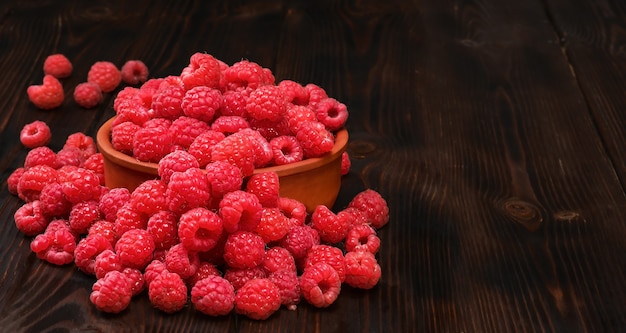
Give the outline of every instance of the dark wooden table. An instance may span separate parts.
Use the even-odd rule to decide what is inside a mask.
[[[411,332],[626,332],[626,3],[617,0],[333,1],[11,1],[0,3],[0,181],[0,332]],[[349,108],[350,153],[353,159],[352,171],[344,179],[335,209],[341,209],[360,190],[373,187],[387,199],[391,213],[390,224],[380,231],[382,280],[369,292],[346,288],[333,306],[319,310],[302,302],[296,311],[281,310],[265,321],[255,321],[236,315],[213,319],[188,308],[170,316],[152,308],[145,293],[137,297],[125,312],[114,316],[97,311],[88,300],[94,278],[78,272],[74,266],[55,267],[40,260],[29,250],[30,239],[17,232],[12,215],[24,203],[8,192],[6,180],[12,171],[23,164],[27,151],[18,141],[21,126],[38,119],[48,122],[54,134],[50,147],[59,150],[68,134],[81,131],[93,136],[100,125],[114,114],[112,104],[115,94],[107,94],[103,104],[92,110],[81,109],[68,97],[61,109],[38,111],[26,98],[26,86],[41,82],[43,60],[51,53],[62,52],[74,62],[74,75],[63,81],[66,88],[84,81],[90,65],[103,59],[120,65],[131,58],[144,60],[154,78],[178,74],[195,51],[207,52],[230,64],[245,58],[272,69],[277,78],[320,85]]]

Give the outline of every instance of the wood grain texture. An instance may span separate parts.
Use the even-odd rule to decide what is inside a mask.
[[[509,1],[483,0],[435,1],[191,1],[42,1],[6,1],[0,4],[0,156],[0,312],[0,331],[13,332],[606,332],[621,332],[626,325],[626,244],[626,216],[623,91],[625,87],[620,34],[626,21],[624,6],[614,1]],[[378,256],[383,276],[378,286],[367,292],[345,287],[336,304],[319,310],[302,302],[296,311],[281,310],[265,321],[252,321],[236,314],[216,319],[201,315],[190,306],[171,316],[152,308],[145,292],[134,299],[128,310],[115,316],[98,312],[88,300],[94,279],[71,266],[53,267],[36,258],[14,224],[13,215],[22,202],[7,191],[6,178],[22,164],[27,151],[19,142],[20,127],[36,119],[46,120],[53,130],[52,149],[60,150],[67,135],[79,131],[94,135],[98,127],[112,115],[113,94],[107,94],[103,105],[90,111],[77,107],[71,99],[71,87],[85,80],[90,65],[102,59],[120,64],[129,59],[143,59],[154,78],[178,74],[195,51],[205,51],[230,64],[245,58],[272,69],[277,78],[317,84],[348,106],[352,170],[344,179],[335,210],[342,209],[363,188],[374,188],[387,199],[391,213],[390,224],[380,231],[382,245]],[[64,81],[67,100],[59,110],[39,111],[26,100],[25,87],[41,81],[43,59],[54,51],[66,54],[74,63],[75,74]]]

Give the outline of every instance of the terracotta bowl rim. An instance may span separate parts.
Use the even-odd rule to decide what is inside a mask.
[[[310,158],[290,164],[260,168],[254,169],[254,174],[265,172],[275,172],[280,176],[286,176],[312,170],[324,165],[334,160],[346,150],[349,137],[348,130],[344,127],[335,132],[335,143],[333,149],[328,153],[320,157]],[[98,130],[96,138],[96,143],[100,152],[113,162],[124,167],[134,170],[158,176],[158,163],[140,161],[135,158],[117,150],[112,145],[110,139],[111,126],[116,117],[114,116],[105,122]]]

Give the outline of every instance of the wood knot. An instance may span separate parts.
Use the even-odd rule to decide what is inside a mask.
[[[368,155],[376,150],[376,146],[370,142],[364,141],[358,140],[360,141],[351,141],[349,144],[349,148],[351,157],[361,159],[365,158]]]
[[[563,221],[572,222],[572,221],[577,219],[580,215],[579,213],[572,211],[561,211],[553,214],[556,221]]]
[[[543,220],[543,218],[538,207],[531,203],[522,200],[516,199],[509,199],[504,204],[504,210],[513,220],[522,225],[530,231],[536,231],[540,226]]]

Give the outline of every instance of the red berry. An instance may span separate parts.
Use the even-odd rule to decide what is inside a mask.
[[[115,245],[115,251],[119,257],[121,263],[125,266],[139,269],[143,269],[152,259],[153,253],[155,249],[155,245],[151,235],[146,229],[132,229],[122,234]]]
[[[149,286],[150,284],[156,277],[164,272],[168,272],[168,271],[164,262],[156,259],[152,261],[145,267],[144,274],[144,279],[145,283]]]
[[[346,175],[349,173],[351,166],[351,160],[348,152],[346,151],[345,150],[342,154],[341,159],[342,157],[341,164],[341,175]]]
[[[88,157],[83,163],[83,167],[94,172],[98,177],[101,186],[105,187],[104,164],[104,156],[100,153],[95,153]]]
[[[43,66],[43,70],[45,75],[51,75],[57,78],[65,78],[70,76],[72,72],[73,68],[72,64],[66,56],[62,54],[50,54],[45,60]]]
[[[377,237],[375,229],[370,226],[366,224],[358,224],[360,225],[355,225],[350,228],[345,240],[345,247],[346,251],[350,252],[355,251],[366,251],[375,254],[378,252],[380,245],[380,239]]]
[[[307,106],[295,105],[290,104],[287,108],[284,120],[288,129],[292,135],[295,135],[298,131],[302,123],[309,121],[317,121],[317,117],[315,112]]]
[[[348,118],[348,114],[347,107],[342,103],[333,98],[327,98],[322,100],[316,105],[315,110],[318,121],[325,125],[329,131],[334,131],[338,130],[344,126]]]
[[[101,279],[106,276],[107,273],[113,271],[122,271],[124,267],[121,263],[118,256],[113,250],[109,249],[105,249],[96,256],[94,262],[93,270],[95,275],[97,279]]]
[[[246,119],[240,116],[226,116],[222,115],[217,118],[212,122],[211,126],[211,130],[222,133],[226,136],[238,132],[243,129],[250,128],[250,125]]]
[[[79,148],[73,147],[68,147],[60,150],[57,153],[55,164],[55,168],[59,169],[65,166],[70,166],[78,168],[83,166],[85,159],[83,153]]]
[[[249,128],[243,129],[236,133],[238,135],[245,136],[249,138],[252,143],[252,147],[254,154],[254,167],[258,167],[257,168],[266,166],[272,159],[272,150],[270,145],[266,138],[257,131]]]
[[[281,269],[270,274],[268,279],[278,287],[281,299],[281,304],[286,306],[289,310],[295,310],[297,305],[300,301],[301,297],[300,282],[296,270],[286,269]]]
[[[72,208],[72,203],[68,201],[62,191],[62,185],[56,182],[47,184],[40,192],[39,200],[41,203],[41,208],[43,212],[46,216],[52,217],[67,218]]]
[[[122,81],[130,85],[136,85],[144,82],[148,79],[149,73],[148,67],[142,61],[138,60],[127,60],[121,69],[121,77]]]
[[[171,152],[172,143],[173,143],[171,134],[169,131],[169,126],[162,122],[159,124],[146,122],[143,127],[137,130],[133,137],[132,148],[132,153],[134,157],[141,161],[158,163],[158,161],[166,155]]]
[[[68,200],[74,204],[82,201],[99,200],[101,192],[101,187],[99,178],[93,171],[83,168],[78,168],[70,173],[65,181],[61,183],[63,193]]]
[[[46,146],[42,146],[31,149],[28,153],[25,158],[23,166],[27,169],[36,165],[46,165],[51,167],[55,167],[57,155],[52,149]]]
[[[299,226],[294,226],[288,231],[286,235],[278,244],[288,250],[293,256],[296,262],[304,260],[308,251],[315,245],[319,244],[319,236],[316,230],[307,225],[303,225]]]
[[[318,122],[310,121],[306,121],[301,124],[297,133],[296,132],[296,137],[300,143],[305,158],[318,157],[331,151],[334,146],[334,137],[332,133],[326,129],[324,125]]]
[[[77,132],[71,134],[67,137],[63,147],[63,149],[76,148],[80,150],[84,158],[85,159],[89,157],[97,152],[97,147],[95,143],[93,138],[81,132]]]
[[[185,95],[185,91],[182,86],[175,84],[169,84],[171,85],[160,86],[153,96],[151,107],[154,111],[155,116],[173,120],[185,114],[182,108],[182,101]]]
[[[290,227],[296,226],[300,226],[304,225],[307,216],[307,212],[306,207],[303,203],[295,199],[283,197],[279,197],[277,201],[277,206],[285,216],[289,219],[289,223]]]
[[[209,123],[213,120],[216,113],[220,108],[222,99],[222,95],[220,91],[207,86],[196,86],[186,91],[181,103],[181,105],[184,115],[193,118]]]
[[[304,268],[309,267],[321,262],[326,263],[333,267],[338,274],[341,282],[345,281],[345,259],[343,253],[341,249],[330,245],[321,244],[319,245],[314,245],[307,253]]]
[[[212,197],[221,199],[227,193],[242,189],[241,188],[243,183],[243,177],[239,168],[231,163],[224,161],[215,161],[206,165],[205,169],[207,176],[207,180],[210,184]]]
[[[25,147],[30,148],[34,148],[48,145],[50,141],[51,137],[51,132],[49,126],[43,121],[37,120],[25,125],[22,129],[20,133],[20,141]]]
[[[57,171],[53,168],[46,165],[37,165],[30,168],[26,169],[20,178],[17,188],[19,198],[27,202],[38,200],[42,189],[47,185],[51,183],[57,182]]]
[[[228,280],[216,275],[213,275],[200,280],[194,284],[191,290],[191,301],[197,310],[205,314],[212,316],[223,316],[228,314],[233,310],[235,302],[235,292],[233,287]]]
[[[268,279],[254,279],[247,282],[241,288],[237,290],[235,297],[235,309],[237,313],[242,314],[252,319],[259,320],[265,320],[280,308],[281,300],[280,291],[277,286]]]
[[[74,262],[77,267],[86,274],[95,275],[95,262],[98,255],[106,250],[112,250],[112,245],[106,237],[98,234],[93,234],[79,240],[74,252]]]
[[[235,165],[240,168],[243,176],[249,176],[254,172],[256,156],[255,155],[255,143],[249,136],[242,135],[237,133],[227,136],[222,140],[214,145],[211,151],[211,161],[226,161]]]
[[[97,280],[94,284],[90,296],[90,301],[95,305],[98,310],[109,313],[119,313],[126,309],[130,303],[132,296],[132,283],[122,272],[116,271],[111,271],[102,278]]]
[[[130,230],[135,229],[143,229],[147,228],[148,216],[145,215],[138,212],[129,202],[125,204],[118,209],[114,223],[114,229],[117,235],[120,236]]]
[[[295,272],[297,268],[293,257],[290,252],[286,249],[279,246],[274,246],[266,251],[265,258],[262,263],[263,267],[268,273],[272,273],[281,270],[292,270]]]
[[[224,246],[224,260],[229,267],[236,268],[251,268],[260,265],[263,261],[265,257],[265,243],[261,237],[253,232],[243,231],[238,231],[228,236],[228,237]]]
[[[248,95],[245,91],[233,90],[226,90],[222,95],[222,102],[221,107],[219,111],[220,115],[225,116],[239,116],[243,118],[247,118],[247,114],[246,107],[247,103]]]
[[[69,219],[69,225],[73,231],[79,234],[86,234],[88,230],[93,223],[101,218],[100,211],[98,207],[98,201],[92,200],[87,200],[89,201],[78,202],[74,204],[70,212]]]
[[[314,109],[321,100],[328,98],[328,96],[325,90],[317,85],[312,83],[310,83],[304,86],[305,90],[308,94],[309,98],[309,102],[308,106],[313,109]]]
[[[168,187],[164,181],[159,179],[151,179],[139,184],[131,193],[129,202],[131,206],[136,212],[150,216],[167,208],[166,193]]]
[[[25,203],[19,208],[18,208],[14,214],[14,221],[16,226],[20,232],[27,236],[34,236],[43,232],[47,227],[49,220],[44,214],[42,207],[42,205],[38,199],[34,201]]]
[[[100,220],[93,223],[91,227],[89,228],[88,235],[92,235],[97,234],[102,236],[106,238],[110,242],[113,247],[117,241],[118,237],[114,230],[114,223],[104,220]]]
[[[168,272],[175,273],[184,279],[189,278],[195,274],[200,264],[200,260],[197,252],[187,249],[181,242],[172,246],[167,252],[165,256],[165,266]]]
[[[16,195],[18,194],[18,185],[21,178],[25,171],[25,167],[19,167],[14,170],[11,173],[7,179],[7,186],[8,190],[11,194]]]
[[[97,84],[100,88],[102,92],[110,92],[116,89],[120,83],[122,78],[120,70],[112,62],[106,61],[98,61],[93,64],[88,72],[87,77],[87,81]]]
[[[124,204],[130,200],[130,192],[127,188],[122,187],[118,188],[112,188],[106,193],[101,196],[99,200],[99,208],[102,213],[105,220],[112,222],[114,222],[116,218],[117,212]]]
[[[308,94],[305,89],[301,84],[291,80],[282,80],[278,85],[282,90],[284,95],[287,102],[296,105],[307,105],[309,100]]]
[[[315,209],[311,216],[311,226],[317,230],[322,241],[329,243],[340,243],[346,236],[350,225],[350,221],[344,218],[340,218],[327,207],[323,205],[318,205]]]
[[[146,230],[151,234],[154,240],[156,249],[158,250],[163,249],[168,249],[179,242],[177,226],[177,217],[173,212],[166,210],[158,212],[149,217]]]
[[[187,279],[187,284],[191,287],[195,285],[199,281],[210,276],[216,275],[217,276],[221,276],[220,272],[216,265],[210,262],[204,261],[201,260],[196,271],[194,275]]]
[[[272,160],[275,165],[283,165],[298,162],[303,160],[304,156],[302,148],[297,138],[293,136],[286,136],[279,136],[274,138],[269,141],[272,151]]]
[[[263,207],[276,207],[279,196],[279,178],[277,172],[263,172],[252,175],[247,181],[245,190],[249,193],[255,194]]]
[[[141,271],[134,268],[126,267],[121,271],[124,275],[131,283],[131,292],[132,296],[136,296],[144,290],[145,284],[145,280]]]
[[[217,214],[210,210],[205,208],[200,207],[187,211],[180,216],[178,227],[178,236],[182,244],[191,251],[207,251],[213,248],[218,242],[221,237],[223,229],[222,219]]]
[[[172,138],[172,144],[187,149],[192,144],[196,137],[212,128],[204,121],[198,119],[185,116],[181,116],[174,120],[169,128],[169,131]]]
[[[262,68],[259,64],[246,60],[242,60],[235,63],[231,66],[225,69],[223,73],[227,90],[241,90],[246,88],[255,89],[258,87],[266,84],[266,76]]]
[[[374,228],[379,229],[388,223],[389,219],[389,209],[386,200],[377,191],[370,189],[366,189],[355,196],[349,204],[349,207],[353,207],[365,213],[368,219],[368,221]]]
[[[251,92],[248,98],[246,107],[247,113],[250,117],[259,120],[266,119],[272,121],[277,121],[281,119],[286,112],[287,107],[284,95],[279,87],[271,85],[265,85],[257,88]]]
[[[130,121],[126,121],[116,125],[111,128],[111,144],[116,150],[129,155],[133,153],[133,142],[135,133],[142,127]]]
[[[209,130],[197,136],[188,148],[188,152],[195,157],[199,164],[199,167],[203,168],[209,163],[211,162],[211,152],[215,144],[223,140],[225,137],[224,133]]]
[[[190,168],[183,172],[174,172],[171,176],[167,188],[166,195],[168,208],[175,213],[181,214],[188,210],[199,207],[206,207],[210,198],[210,187],[205,174],[200,168]]]
[[[306,267],[300,278],[300,285],[303,298],[312,305],[319,308],[327,307],[334,303],[338,297],[341,290],[341,281],[339,276],[335,269],[331,265],[321,262],[314,265]]]
[[[180,77],[184,84],[185,89],[188,90],[198,86],[207,86],[213,88],[217,88],[219,85],[221,74],[221,70],[219,61],[211,55],[209,54],[197,52],[191,56],[188,66],[183,69],[180,75]]]
[[[99,104],[103,101],[103,97],[101,89],[99,85],[93,82],[85,82],[77,85],[74,90],[73,97],[76,103],[80,106],[87,109],[93,108]]]
[[[277,207],[264,207],[262,210],[261,219],[256,229],[256,233],[261,236],[264,242],[268,243],[282,239],[286,234],[291,226],[289,220]]]
[[[346,275],[345,282],[349,285],[355,288],[366,289],[371,289],[377,284],[381,276],[381,269],[375,257],[371,252],[363,251],[358,251],[354,252],[350,252],[346,253],[345,258]]]
[[[260,222],[262,207],[258,199],[255,195],[240,190],[236,190],[225,194],[219,205],[219,214],[223,222],[224,230],[229,233],[232,233],[238,230],[251,231],[255,230]]]
[[[232,268],[227,268],[224,274],[224,278],[228,280],[233,286],[236,291],[241,288],[244,284],[253,279],[266,278],[267,274],[265,270],[260,266],[256,266],[256,267],[240,269]]]
[[[30,248],[37,256],[39,258],[55,265],[63,265],[71,263],[74,261],[74,251],[76,247],[76,239],[74,235],[62,220],[56,220],[60,223],[50,223],[47,227],[44,233],[38,235],[31,241]],[[57,227],[60,225],[64,227]]]
[[[166,313],[174,313],[182,310],[187,303],[187,287],[185,283],[179,275],[171,272],[163,272],[163,273],[155,277],[148,286],[148,293],[149,299],[153,306]]]
[[[43,85],[32,85],[27,88],[27,94],[30,101],[39,109],[47,110],[56,108],[62,105],[64,98],[64,93],[62,85],[57,78],[51,75],[45,75],[43,79]]]

